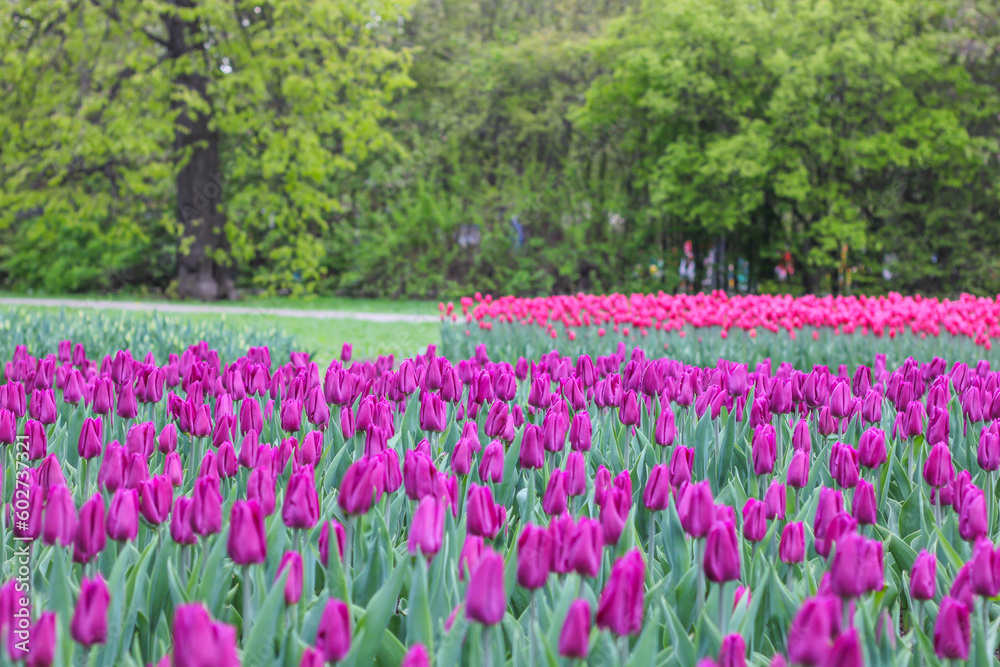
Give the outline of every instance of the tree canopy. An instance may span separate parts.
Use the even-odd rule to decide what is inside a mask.
[[[702,280],[714,260],[712,286],[726,287],[727,265],[745,261],[751,285],[761,289],[1000,292],[997,155],[1000,124],[1000,11],[994,3],[951,0],[671,0],[417,0],[413,3],[349,0],[220,3],[213,0],[15,2],[0,8],[0,235],[0,282],[57,291],[149,286],[182,296],[229,297],[235,288],[398,296],[445,296],[476,290],[509,293],[676,289],[683,243],[691,240]],[[787,254],[796,269],[790,283],[776,284],[774,268]]]

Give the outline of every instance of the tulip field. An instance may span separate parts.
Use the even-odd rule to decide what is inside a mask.
[[[115,348],[113,335],[61,340],[48,325],[6,324],[0,402],[3,511],[0,515],[0,664],[54,666],[271,667],[468,665],[550,667],[577,665],[718,667],[996,664],[1000,633],[1000,504],[995,493],[1000,460],[1000,374],[990,364],[999,311],[992,299],[830,301],[760,297],[758,302],[712,296],[652,298],[627,307],[609,297],[569,297],[537,303],[470,299],[461,314],[444,305],[442,343],[405,358],[353,359],[349,344],[332,363],[263,339],[243,349],[221,335],[215,345],[154,329],[130,349]],[[684,347],[689,341],[710,332],[711,346]]]
[[[566,355],[615,353],[619,342],[642,347],[651,355],[663,355],[697,365],[713,365],[721,357],[753,364],[768,358],[775,363],[786,361],[798,367],[871,364],[876,354],[885,354],[894,367],[911,357],[974,360],[985,358],[1000,364],[1000,356],[992,351],[992,340],[1000,338],[1000,300],[966,295],[954,300],[891,295],[879,297],[794,297],[781,295],[733,296],[717,292],[693,295],[575,295],[531,299],[477,295],[463,298],[457,308],[454,303],[438,304],[443,323],[443,349],[456,359],[472,355],[477,344],[487,341],[493,357],[513,363],[520,355],[531,359],[556,347]]]

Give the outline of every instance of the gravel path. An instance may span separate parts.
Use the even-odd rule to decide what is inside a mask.
[[[441,317],[434,315],[398,314],[346,311],[320,310],[235,306],[219,306],[176,303],[138,302],[18,297],[0,297],[0,305],[18,306],[88,308],[103,310],[133,311],[190,314],[213,314],[224,313],[238,315],[272,316],[305,319],[349,319],[365,321],[391,323],[395,322],[416,323],[439,322]]]

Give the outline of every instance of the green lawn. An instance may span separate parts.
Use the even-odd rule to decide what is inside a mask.
[[[254,327],[263,324],[276,327],[295,337],[302,349],[313,353],[313,358],[324,368],[332,358],[339,356],[343,343],[350,342],[353,346],[353,359],[371,359],[377,356],[392,353],[398,360],[425,351],[428,344],[440,344],[440,325],[436,323],[379,323],[356,320],[326,320],[247,315],[224,315],[220,316],[238,326]],[[208,318],[213,316],[203,315],[187,315],[191,318]]]
[[[329,310],[379,313],[436,315],[438,311],[438,301],[375,299],[363,299],[343,297],[325,297],[317,296],[295,297],[270,297],[250,296],[236,301],[204,302],[196,300],[174,301],[170,303],[217,306],[221,309],[234,306],[312,310]],[[166,301],[162,297],[148,296],[130,293],[98,294],[51,294],[42,292],[18,293],[0,291],[0,297],[56,298],[70,300],[95,299],[111,301],[149,302],[153,303]]]
[[[348,319],[310,319],[257,315],[227,314],[221,305],[218,314],[159,314],[165,321],[179,323],[220,319],[239,329],[276,329],[295,338],[299,349],[310,352],[323,369],[339,353],[344,342],[353,344],[353,359],[372,359],[380,355],[393,353],[398,359],[424,352],[428,344],[440,344],[440,326],[437,322],[421,323],[396,322],[380,323]],[[385,302],[387,309],[380,309],[376,301],[326,300],[322,306],[316,305],[312,308],[335,309],[373,312],[390,312],[391,302]],[[254,305],[278,308],[304,308],[298,300],[286,299],[279,303],[269,304],[249,302]],[[416,308],[413,304],[403,303],[395,312],[406,313],[405,307]],[[433,314],[436,310],[436,304],[433,310],[425,309],[422,314]],[[267,344],[267,340],[259,340],[256,344]],[[36,308],[53,311],[59,308]],[[134,315],[141,316],[145,314],[137,311]]]

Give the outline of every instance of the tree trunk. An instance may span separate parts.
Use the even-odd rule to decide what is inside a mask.
[[[228,256],[229,245],[225,232],[225,217],[221,210],[223,178],[220,168],[220,142],[218,134],[209,127],[212,114],[197,112],[178,102],[179,111],[174,146],[180,165],[176,178],[178,213],[182,231],[178,256],[178,296],[207,300],[235,297],[230,271],[219,262],[219,253]],[[171,57],[182,58],[187,51],[200,45],[197,24],[168,17],[167,24]],[[195,72],[186,72],[177,76],[174,85],[192,90],[210,105],[207,77]],[[177,5],[190,6],[182,0]]]

